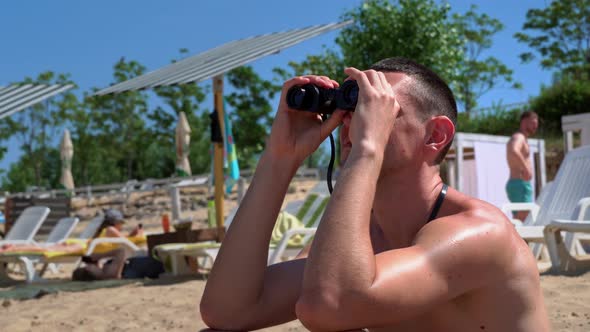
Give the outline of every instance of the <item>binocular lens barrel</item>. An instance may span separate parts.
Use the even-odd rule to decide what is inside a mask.
[[[358,97],[358,86],[356,81],[346,81],[339,89],[328,89],[312,84],[300,85],[294,86],[287,91],[286,100],[289,107],[294,109],[308,111],[321,114],[330,114],[336,109],[341,109],[349,111],[354,111]]]

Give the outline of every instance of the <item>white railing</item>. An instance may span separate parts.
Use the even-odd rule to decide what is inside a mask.
[[[73,190],[62,189],[44,190],[39,190],[16,193],[10,193],[8,197],[30,197],[49,198],[62,197],[70,195],[83,198],[90,198],[107,194],[129,194],[135,192],[143,192],[161,189],[167,189],[172,185],[182,181],[204,179],[203,183],[207,183],[208,175],[199,175],[201,176],[179,177],[174,177],[162,179],[148,179],[143,181],[131,180],[124,183],[119,183],[103,185],[82,186],[78,187]]]
[[[0,196],[0,205],[4,202],[7,197],[26,197],[49,198],[72,196],[79,198],[91,199],[98,196],[118,194],[125,195],[127,200],[131,193],[144,192],[158,190],[168,190],[173,187],[180,185],[180,187],[205,186],[211,187],[210,178],[209,173],[200,175],[181,177],[173,177],[161,179],[149,179],[141,181],[135,180],[130,180],[126,182],[113,184],[81,186],[72,190],[62,189],[42,190],[36,189],[25,192],[13,193],[4,193],[4,196]],[[295,175],[294,180],[314,179],[319,180],[320,174],[319,169],[300,168]],[[239,174],[244,181],[249,182],[255,170],[243,170]]]

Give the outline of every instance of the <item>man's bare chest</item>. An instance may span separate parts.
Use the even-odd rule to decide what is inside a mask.
[[[528,159],[530,156],[530,149],[528,143],[525,143],[522,147],[521,152],[522,156],[526,159]]]

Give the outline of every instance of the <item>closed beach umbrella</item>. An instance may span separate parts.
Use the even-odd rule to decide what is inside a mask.
[[[186,116],[184,112],[179,112],[179,118],[176,129],[176,154],[177,152],[176,171],[177,175],[182,176],[186,176],[191,175],[191,170],[188,157],[189,151],[189,147],[191,130],[188,123]]]
[[[60,183],[65,189],[72,190],[74,189],[74,182],[71,170],[72,160],[74,150],[69,131],[66,129],[63,135],[60,146],[61,168],[61,176]]]

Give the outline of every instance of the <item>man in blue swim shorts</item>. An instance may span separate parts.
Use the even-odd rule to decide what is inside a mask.
[[[507,159],[510,172],[510,178],[506,185],[506,189],[510,202],[533,202],[533,193],[531,181],[532,177],[532,165],[530,155],[530,149],[527,140],[527,138],[535,134],[538,127],[538,115],[532,111],[526,111],[521,116],[519,130],[513,134],[507,145]],[[515,218],[524,221],[529,212],[525,211],[520,211],[515,214]]]

